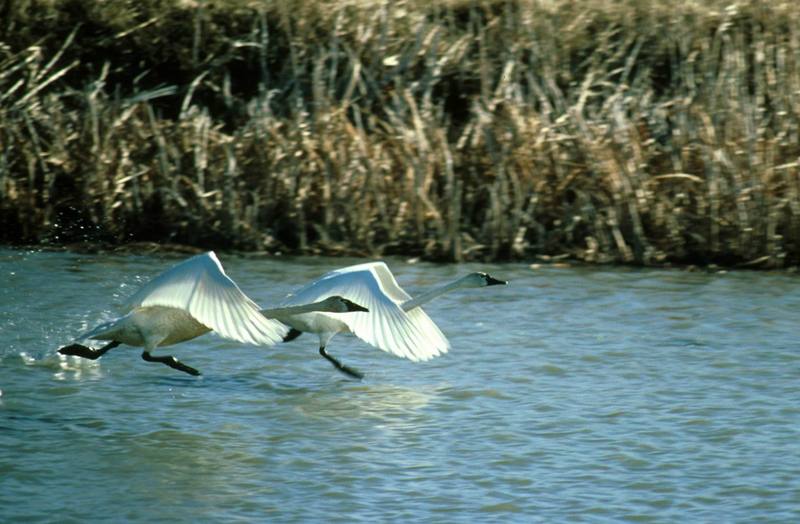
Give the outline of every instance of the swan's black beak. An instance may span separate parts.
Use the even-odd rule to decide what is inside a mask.
[[[348,313],[349,312],[369,312],[368,308],[362,306],[351,301],[345,299],[346,304]]]
[[[506,281],[500,280],[493,277],[489,275],[486,275],[487,286],[496,285],[506,285],[509,283]]]

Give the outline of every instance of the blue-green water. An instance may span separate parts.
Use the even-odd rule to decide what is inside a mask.
[[[307,335],[270,349],[239,345],[208,335],[163,351],[204,372],[199,379],[141,359],[139,349],[119,347],[95,362],[55,354],[56,349],[84,330],[115,315],[114,308],[141,283],[181,259],[176,257],[84,255],[4,250],[0,260],[0,521],[259,522],[800,522],[800,276],[751,272],[712,274],[664,270],[538,268],[521,265],[444,266],[388,261],[401,284],[412,294],[479,268],[511,281],[509,287],[466,290],[441,297],[424,308],[451,340],[451,353],[421,364],[395,358],[346,335],[334,338],[330,352],[368,375],[363,382],[351,381],[318,356],[315,338]],[[333,268],[357,261],[222,256],[227,271],[258,303],[270,308],[291,290]]]

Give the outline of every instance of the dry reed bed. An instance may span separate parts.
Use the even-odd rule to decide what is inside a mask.
[[[292,3],[227,2],[220,7],[131,2],[113,12],[54,0],[45,33],[37,34],[30,9],[5,26],[0,51],[0,240],[32,243],[151,240],[226,248],[281,250],[306,253],[410,254],[447,260],[527,258],[561,254],[588,261],[646,264],[687,263],[784,267],[800,264],[800,9],[791,2],[686,3],[668,8],[656,2],[552,1],[442,2],[435,9],[422,2],[333,2],[298,0]]]

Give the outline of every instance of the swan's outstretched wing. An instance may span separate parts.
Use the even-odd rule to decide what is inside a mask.
[[[175,266],[153,279],[129,299],[124,305],[126,313],[137,307],[164,306],[178,308],[186,311],[199,321],[223,337],[245,343],[264,345],[271,345],[280,341],[289,329],[279,322],[265,318],[260,312],[259,306],[243,293],[234,281],[225,274],[221,264],[213,252],[209,252],[191,258]]]
[[[414,361],[427,360],[448,351],[449,343],[437,326],[420,307],[405,313],[399,305],[411,297],[401,289],[386,265],[382,262],[373,262],[335,270],[296,292],[286,301],[285,305],[299,305],[318,301],[333,295],[340,295],[369,309],[369,312],[340,313],[314,313],[331,316],[345,323],[354,334],[366,342],[385,351]]]

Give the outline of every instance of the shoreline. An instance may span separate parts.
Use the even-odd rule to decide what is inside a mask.
[[[54,245],[30,245],[0,244],[0,248],[10,250],[44,252],[58,252],[96,255],[109,254],[117,256],[136,255],[146,255],[192,256],[209,251],[243,257],[289,258],[302,257],[317,258],[360,258],[378,260],[387,258],[402,259],[409,264],[424,262],[435,264],[446,264],[461,263],[447,260],[436,260],[423,257],[407,256],[398,254],[384,255],[357,253],[328,252],[308,253],[277,251],[253,251],[233,249],[218,249],[170,243],[144,242],[132,242],[125,244],[113,244],[93,242]],[[526,265],[532,270],[551,268],[563,269],[574,268],[592,269],[615,268],[640,269],[657,269],[722,274],[733,271],[752,271],[786,273],[791,274],[800,272],[800,267],[795,266],[778,268],[761,267],[756,263],[745,263],[735,266],[731,266],[665,263],[649,265],[613,262],[589,262],[564,254],[552,256],[548,255],[538,255],[526,260],[492,260],[472,259],[461,262],[475,264],[517,264]]]

